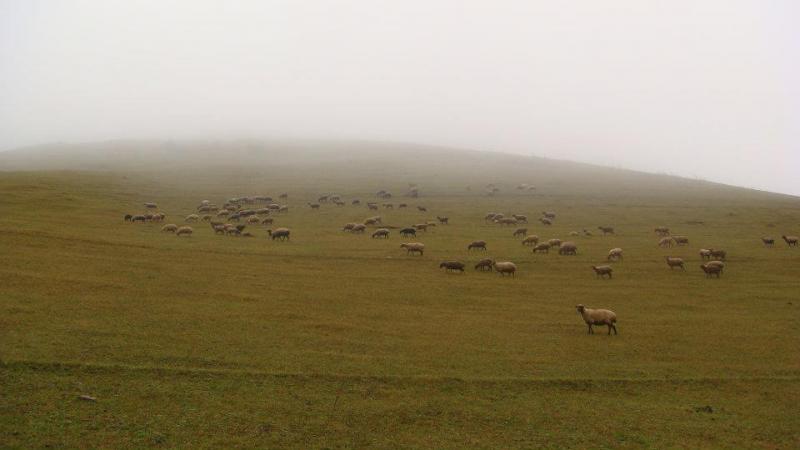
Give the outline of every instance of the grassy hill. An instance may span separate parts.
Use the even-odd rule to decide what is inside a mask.
[[[11,448],[65,447],[106,448],[366,447],[789,448],[800,446],[800,359],[798,327],[800,248],[762,246],[761,235],[800,234],[800,199],[691,180],[535,158],[386,143],[244,142],[124,142],[48,147],[0,154],[0,376],[0,446]],[[124,223],[123,214],[143,212],[143,202],[156,201],[170,223],[180,224],[203,198],[220,204],[229,197],[288,193],[289,214],[275,216],[275,225],[292,228],[291,242],[270,241],[264,226],[248,226],[256,238],[216,237],[207,224],[197,224],[190,239],[159,232],[161,225]],[[447,215],[451,223],[417,235],[427,248],[423,257],[405,255],[395,230],[387,241],[341,232],[342,225],[376,214],[349,202],[353,199],[410,205],[378,212],[388,226],[405,226]],[[528,233],[577,241],[579,255],[532,254],[509,229],[482,220],[488,211],[529,215]],[[445,274],[437,265],[447,258],[472,264],[483,257],[514,261],[520,269],[514,279],[488,273]],[[619,336],[588,335],[574,305],[614,309],[619,317]],[[707,279],[700,270],[699,248],[725,248],[729,256],[722,279]],[[625,249],[612,280],[598,280],[591,271],[613,246]],[[661,224],[690,238],[690,246],[660,249],[653,228]],[[306,204],[333,191],[349,203],[313,211]],[[666,255],[686,258],[687,271],[670,270],[663,260]],[[559,214],[549,228],[534,220],[545,209]],[[479,238],[488,241],[488,252],[467,252],[466,245]],[[420,199],[404,198],[409,182],[419,185]],[[616,236],[598,236],[598,225],[615,226]],[[380,188],[396,194],[390,201],[374,198]],[[594,236],[569,237],[571,230],[592,229]],[[501,189],[492,197],[484,192],[489,182]],[[535,190],[515,189],[521,182],[536,186]]]

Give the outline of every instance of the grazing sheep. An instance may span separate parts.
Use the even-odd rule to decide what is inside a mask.
[[[762,237],[761,239],[764,246],[769,247],[770,247],[774,246],[774,242],[775,242],[774,238],[768,237]]]
[[[513,234],[513,237],[523,236],[527,235],[528,229],[526,228],[519,228],[515,230]]]
[[[608,252],[607,259],[609,261],[622,261],[623,259],[623,250],[620,248],[613,248]]]
[[[191,236],[193,232],[192,228],[188,226],[182,226],[178,228],[177,227],[176,233],[175,231],[176,236],[187,235],[187,236]]]
[[[672,247],[675,243],[675,242],[674,238],[670,237],[664,237],[659,240],[658,245],[660,247],[664,248],[668,248]]]
[[[534,245],[538,244],[540,238],[536,235],[527,235],[521,242],[522,245]]]
[[[185,217],[185,222],[196,222],[199,220],[199,216],[196,214],[191,214]]]
[[[226,232],[226,228],[225,225],[221,224],[212,224],[212,227],[216,235],[217,234],[223,234],[223,236]]]
[[[490,259],[481,259],[474,267],[475,270],[479,270],[483,271],[487,270],[491,271],[494,264],[494,262]]]
[[[579,236],[579,232],[577,231],[572,231],[568,234],[573,237]]]
[[[515,214],[511,216],[518,221],[516,222],[523,223],[528,223],[528,219],[526,215],[519,215]]]
[[[428,225],[427,223],[423,224],[415,224],[414,227],[415,228],[419,231],[427,231]]]
[[[448,225],[449,223],[449,218],[446,216],[436,216],[440,224],[444,225]]]
[[[144,203],[145,208],[150,209],[156,209],[158,208],[156,203],[146,202],[148,203]]]
[[[542,244],[538,244],[533,248],[532,252],[535,253],[549,253],[550,245],[546,243],[540,243]]]
[[[539,219],[539,221],[544,225],[548,226],[552,225],[552,220],[546,217],[544,217]]]
[[[124,221],[130,222],[132,219],[133,215],[129,214],[125,214],[124,219]]]
[[[504,261],[506,262],[495,262],[494,265],[495,270],[503,276],[508,275],[514,277],[517,267],[513,262]]]
[[[711,250],[707,249],[700,249],[699,254],[703,260],[710,259],[711,257]]]
[[[610,234],[615,234],[614,228],[613,227],[605,226],[598,226],[598,229],[602,231],[603,233],[603,235]]]
[[[719,260],[725,260],[727,254],[725,250],[720,250],[710,249],[710,256]]]
[[[145,223],[147,219],[145,215],[135,215],[131,217],[131,222],[134,223],[138,221],[144,223]]]
[[[274,221],[274,219],[270,217],[269,217],[262,219],[260,223],[263,225],[272,225]]]
[[[445,261],[440,264],[439,268],[445,268],[446,272],[453,271],[458,271],[464,273],[465,264],[461,262],[455,261]]]
[[[252,224],[257,224],[261,222],[261,219],[255,215],[249,216],[246,222]]]
[[[659,235],[660,236],[666,236],[670,234],[669,227],[659,226],[654,229],[655,233]]]
[[[715,274],[718,279],[720,277],[723,271],[724,267],[724,263],[717,261],[712,261],[701,265],[700,264],[700,268],[705,272],[707,278],[711,277]]]
[[[542,213],[543,217],[551,220],[555,219],[556,215],[554,212],[550,212],[544,211]]]
[[[412,228],[402,228],[399,233],[403,237],[416,236],[416,229]]]
[[[427,212],[427,208],[423,206],[417,206],[417,209],[422,212]]]
[[[367,206],[369,210],[378,210],[378,205],[374,203],[368,203]]]
[[[384,238],[388,239],[390,233],[388,229],[384,228],[381,228],[376,230],[372,233],[371,238]]]
[[[346,224],[345,224],[342,230],[343,231],[347,232],[352,231],[352,230],[356,224],[354,223],[348,223]]]
[[[488,212],[484,218],[485,221],[493,221],[498,214],[490,212],[489,214]]]
[[[486,245],[486,241],[480,240],[476,241],[474,241],[468,245],[468,251],[474,249],[486,251],[487,250]]]
[[[512,217],[502,217],[504,218],[495,219],[494,222],[501,225],[515,225],[518,223],[517,219],[516,219]]]
[[[612,277],[613,268],[610,266],[606,265],[603,265],[599,266],[591,266],[594,271],[595,272],[597,277],[601,278],[607,275],[610,280]]]
[[[166,224],[168,225],[164,225],[161,229],[162,232],[172,232],[174,233],[178,228],[179,227],[175,224]]]
[[[675,268],[675,267],[679,267],[683,270],[685,271],[684,262],[685,261],[681,258],[677,257],[672,257],[666,256],[668,257],[665,257],[667,263],[671,270]]]
[[[355,224],[353,228],[352,229],[352,233],[357,234],[359,234],[364,233],[366,229],[366,225],[364,224]]]
[[[277,239],[282,241],[290,239],[290,230],[287,228],[279,228],[275,230],[267,230],[268,234],[273,241]]]
[[[788,246],[792,247],[794,246],[798,246],[798,242],[800,239],[796,236],[790,236],[782,235],[782,239],[786,242]]]
[[[564,242],[561,246],[559,250],[559,255],[576,255],[577,253],[577,246],[575,243],[571,242]]]
[[[402,243],[399,247],[404,248],[407,250],[407,254],[416,253],[417,253],[421,256],[423,255],[424,251],[424,244],[420,243]]]
[[[588,334],[594,334],[592,326],[608,326],[608,335],[611,335],[612,328],[615,335],[618,334],[616,326],[617,318],[616,314],[612,311],[603,309],[593,309],[587,308],[582,304],[578,304],[576,308],[578,312],[588,326]]]
[[[684,236],[673,236],[674,241],[676,245],[680,246],[689,244],[689,241],[688,237]]]
[[[562,241],[560,239],[554,238],[547,241],[547,242],[550,247],[559,247],[562,245]]]

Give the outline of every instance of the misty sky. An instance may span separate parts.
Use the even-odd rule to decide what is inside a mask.
[[[800,2],[795,0],[585,1],[354,0],[346,1],[134,1],[0,0],[0,149],[60,141],[72,142],[122,138],[275,137],[352,138],[423,143],[537,155],[688,176],[800,195]]]

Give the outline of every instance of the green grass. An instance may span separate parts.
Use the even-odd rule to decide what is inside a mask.
[[[413,170],[424,156],[385,165],[372,158],[278,167],[98,172],[0,172],[0,446],[12,448],[65,447],[141,448],[307,447],[795,448],[800,446],[800,313],[800,248],[763,248],[760,235],[796,234],[800,228],[800,200],[693,181],[543,161],[500,157],[488,170],[477,170],[486,160],[458,161],[430,156],[422,170]],[[122,214],[141,211],[141,202],[154,200],[175,224],[204,197],[217,202],[238,195],[276,194],[289,192],[290,214],[276,217],[276,225],[292,228],[292,242],[271,242],[260,227],[255,239],[219,237],[199,223],[190,239],[159,233],[159,225],[123,223]],[[341,225],[373,215],[364,206],[327,207],[316,213],[303,205],[331,190],[366,202],[381,187],[400,195],[409,181],[421,184],[423,199],[393,198],[410,204],[409,210],[380,210],[386,224],[401,227],[446,214],[452,223],[418,235],[427,248],[424,257],[409,257],[398,246],[404,239],[375,240],[340,232]],[[514,229],[487,224],[482,219],[487,211],[526,213],[533,219],[544,209],[559,213],[552,228],[529,223],[531,234],[568,239],[569,231],[613,224],[618,236],[577,237],[579,256],[534,255],[510,235]],[[447,274],[437,268],[442,259],[458,259],[471,264],[485,256],[517,262],[520,271],[513,280],[490,273]],[[587,335],[574,304],[614,309],[619,317],[619,336]],[[698,267],[700,247],[725,248],[730,256],[722,279],[706,279]],[[602,262],[608,249],[619,246],[625,250],[625,262],[614,263],[614,280],[597,280],[588,266]],[[689,247],[659,249],[653,227],[664,224],[691,239]],[[667,255],[685,257],[688,271],[670,271],[662,259]],[[474,239],[486,239],[490,251],[468,253],[465,246]],[[481,187],[491,181],[504,186],[498,197],[485,197]],[[538,185],[534,194],[512,189],[520,181]],[[79,394],[96,396],[96,403],[76,399]],[[427,215],[413,208],[419,203],[429,208]]]

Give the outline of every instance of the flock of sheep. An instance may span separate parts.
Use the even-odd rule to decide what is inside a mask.
[[[239,237],[255,237],[250,231],[245,231],[247,225],[257,225],[271,226],[274,222],[273,214],[287,214],[289,209],[288,205],[276,203],[269,196],[255,196],[229,199],[220,207],[204,199],[196,208],[197,212],[184,217],[185,223],[208,222],[215,234]],[[532,248],[532,253],[546,253],[555,248],[559,255],[577,255],[578,247],[576,243],[555,238],[540,242],[539,236],[528,233],[528,228],[516,228],[511,237],[522,237],[521,244]],[[587,325],[589,334],[593,333],[592,326],[607,326],[609,336],[613,330],[616,335],[616,314],[610,310],[589,308],[577,304],[576,309]],[[389,239],[392,229],[383,226],[381,216],[375,215],[365,219],[360,223],[346,223],[341,231],[361,235],[370,227],[376,227],[371,234],[372,239]],[[726,251],[719,249],[700,249],[699,254],[704,263],[699,266],[706,277],[720,277],[725,267]],[[515,276],[518,266],[512,261],[496,261],[484,257],[473,266],[476,271],[495,271],[502,276]],[[125,214],[124,220],[132,223],[163,222],[167,216],[157,211],[156,203],[144,203],[146,212],[137,215]],[[519,214],[506,215],[501,213],[490,212],[484,216],[484,221],[502,226],[510,226],[528,223],[528,216]],[[414,237],[432,227],[449,224],[449,217],[436,215],[437,221],[425,221],[399,230],[400,237]],[[689,245],[688,236],[672,235],[667,227],[659,226],[653,230],[660,238],[658,246],[664,248]],[[322,195],[314,202],[307,203],[312,211],[320,210],[322,204],[328,203],[341,207],[347,205],[339,195]],[[191,236],[195,230],[190,226],[170,223],[162,226],[160,231],[173,233],[177,236]],[[439,268],[449,272],[465,273],[466,263],[454,260],[440,262]],[[424,255],[425,245],[419,242],[402,242],[399,247],[411,255]],[[267,234],[272,240],[289,241],[291,233],[290,228],[267,229]],[[608,264],[590,266],[598,278],[612,278],[613,267]],[[680,257],[665,256],[668,268],[685,270],[685,261]],[[551,226],[557,217],[553,211],[543,211],[538,220],[544,226]],[[623,248],[610,249],[606,257],[607,262],[623,261]],[[487,251],[487,241],[475,240],[467,245],[467,251]],[[790,247],[798,246],[799,237],[783,235],[782,239]],[[614,228],[609,226],[597,226],[603,235],[615,234]],[[760,238],[764,246],[773,246],[776,240],[768,236]],[[572,231],[569,236],[592,236],[591,231],[584,229],[580,232]],[[392,199],[392,195],[386,191],[380,191],[375,195],[384,200]],[[367,210],[377,210],[380,206],[375,202],[367,202]],[[385,202],[379,205],[385,209],[394,209],[394,203]],[[407,196],[417,198],[419,193],[414,186]],[[426,206],[416,205],[418,211],[427,212]],[[398,203],[397,208],[408,208],[408,203]],[[355,198],[350,205],[360,205],[361,201]],[[285,192],[278,197],[282,200],[289,198]]]

